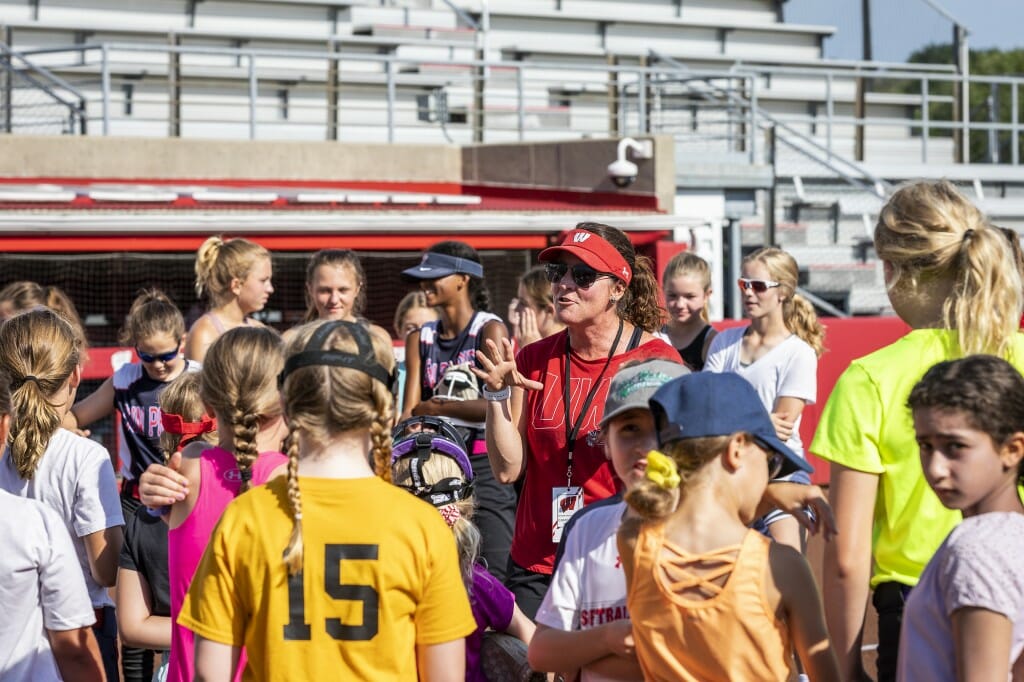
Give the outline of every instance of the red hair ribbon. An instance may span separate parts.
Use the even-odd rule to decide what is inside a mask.
[[[216,419],[204,413],[198,422],[188,421],[181,415],[166,412],[162,412],[161,421],[163,429],[168,433],[185,436],[179,444],[179,449],[201,434],[213,431],[217,428]]]

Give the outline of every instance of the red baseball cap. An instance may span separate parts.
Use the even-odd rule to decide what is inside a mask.
[[[615,247],[597,234],[583,229],[577,229],[569,232],[558,245],[544,249],[538,257],[541,262],[553,261],[562,253],[571,254],[599,272],[611,274],[620,279],[628,286],[631,280],[632,271],[625,259]]]

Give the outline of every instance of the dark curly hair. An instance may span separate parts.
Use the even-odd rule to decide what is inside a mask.
[[[930,368],[911,391],[907,404],[911,411],[932,408],[957,412],[963,415],[970,427],[988,435],[997,446],[1005,443],[1015,433],[1024,431],[1024,377],[1008,362],[998,357],[989,355],[973,355],[961,359],[939,363]],[[1024,459],[1018,470],[1021,483],[1024,483]]]

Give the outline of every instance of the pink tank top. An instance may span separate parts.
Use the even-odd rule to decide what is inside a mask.
[[[192,632],[176,623],[190,583],[214,529],[225,508],[238,494],[241,484],[240,475],[233,454],[218,447],[210,447],[200,455],[200,484],[196,504],[185,522],[168,532],[168,560],[172,631],[172,636],[167,681],[172,682],[190,682],[194,677],[194,637]],[[260,453],[252,467],[252,486],[264,484],[274,470],[287,462],[287,457],[279,452]],[[245,666],[245,656],[243,651],[235,681],[240,680]]]

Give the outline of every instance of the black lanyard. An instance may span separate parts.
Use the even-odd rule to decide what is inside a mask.
[[[570,386],[571,380],[571,352],[569,335],[566,333],[565,360],[565,366],[564,370],[565,378],[563,398],[565,417],[566,438],[568,451],[567,480],[567,487],[571,487],[571,481],[573,466],[573,457],[575,442],[586,415],[599,389],[604,376],[608,369],[617,349],[623,331],[624,323],[620,318],[618,329],[605,364],[600,374],[591,388],[575,423],[571,426]]]

